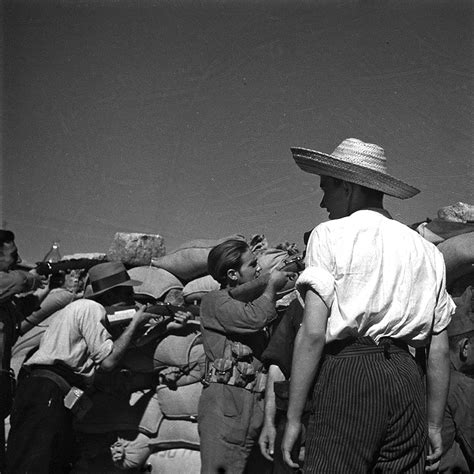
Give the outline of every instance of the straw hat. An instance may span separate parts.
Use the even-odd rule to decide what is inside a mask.
[[[118,286],[133,286],[140,285],[142,281],[132,280],[126,270],[124,265],[120,262],[106,262],[104,263],[98,264],[90,268],[89,273],[89,278],[90,290],[88,290],[86,296],[89,297],[96,296]]]
[[[314,174],[328,176],[357,184],[380,191],[388,195],[403,199],[412,197],[421,191],[391,176],[387,172],[384,149],[377,145],[364,142],[354,138],[348,138],[337,147],[332,154],[328,154],[303,148],[290,148],[296,163],[303,171]]]

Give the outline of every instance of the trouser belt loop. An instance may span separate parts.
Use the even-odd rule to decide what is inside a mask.
[[[384,357],[388,360],[390,360],[390,342],[388,341],[384,341],[383,344]]]

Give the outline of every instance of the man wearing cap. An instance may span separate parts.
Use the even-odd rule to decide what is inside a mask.
[[[439,473],[451,473],[466,474],[474,472],[474,412],[473,408],[474,394],[474,296],[473,289],[469,286],[460,298],[454,298],[457,305],[456,311],[448,328],[451,368],[451,376],[448,397],[442,431],[443,451],[439,469]]]
[[[13,474],[32,472],[69,472],[73,457],[72,413],[64,404],[65,395],[75,395],[72,386],[84,390],[91,386],[96,370],[111,371],[117,366],[140,325],[153,316],[145,312],[145,306],[138,309],[127,327],[115,342],[102,324],[106,313],[105,306],[110,306],[133,303],[133,286],[141,283],[131,279],[121,262],[107,262],[92,267],[88,273],[92,292],[88,297],[71,303],[61,310],[44,334],[37,351],[28,359],[20,373],[19,384],[11,415],[11,429],[8,440],[7,455],[7,472]]]
[[[421,473],[438,467],[441,450],[441,428],[449,381],[448,341],[446,330],[455,306],[445,289],[445,267],[441,253],[410,228],[395,221],[383,207],[383,194],[403,199],[414,196],[420,191],[387,174],[384,150],[379,146],[351,138],[343,141],[331,155],[301,148],[292,148],[293,157],[301,169],[321,176],[320,185],[323,192],[322,207],[327,209],[330,221],[320,224],[313,230],[308,243],[304,270],[297,281],[297,288],[305,306],[302,326],[296,338],[292,366],[287,424],[282,445],[283,456],[288,465],[296,467],[290,454],[301,428],[301,417],[310,387],[314,379],[312,411],[307,433],[304,472],[339,473],[393,472]],[[422,371],[407,347],[422,349],[429,346],[425,392]]]

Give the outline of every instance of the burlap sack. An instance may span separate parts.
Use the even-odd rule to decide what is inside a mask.
[[[203,296],[208,293],[212,291],[220,289],[220,285],[211,275],[207,275],[202,277],[195,279],[186,284],[183,289],[183,294],[184,300],[187,304],[191,304],[195,303],[199,304]]]
[[[438,244],[438,248],[443,255],[446,267],[446,282],[448,286],[457,279],[466,274],[470,273],[472,270],[474,262],[474,232],[470,232],[452,237]]]
[[[152,451],[178,448],[199,449],[200,443],[197,422],[163,418],[159,427],[157,436],[150,438],[149,444],[152,450]]]
[[[290,254],[284,250],[274,248],[270,248],[263,251],[257,257],[257,261],[260,268],[262,274],[271,272],[276,269],[280,269],[283,265],[286,259],[290,258]],[[283,288],[279,291],[279,295],[283,295],[293,290],[295,285],[295,280],[289,280]]]
[[[153,358],[154,366],[155,369],[161,369],[169,366],[182,367],[189,365],[191,361],[191,349],[196,345],[201,343],[201,336],[200,332],[190,327],[189,332],[182,334],[170,334],[162,340],[159,343],[156,347]]]
[[[143,395],[139,401],[137,406],[141,406],[145,405],[140,419],[138,425],[139,431],[149,436],[156,436],[163,417],[164,417],[157,394],[150,392],[150,393]]]
[[[175,473],[196,474],[200,474],[201,466],[200,455],[199,451],[182,448],[174,449],[161,451],[151,454],[146,463],[153,473]]]
[[[134,287],[134,294],[150,296],[156,299],[160,299],[172,289],[182,289],[183,285],[179,279],[169,272],[163,269],[150,266],[141,266],[132,268],[128,271],[130,278],[143,282],[141,284]]]
[[[157,387],[157,398],[162,412],[167,418],[174,419],[188,419],[191,417],[197,418],[198,403],[202,390],[202,385],[199,381],[190,385],[182,386],[178,387],[176,390],[172,390],[165,386]]]
[[[207,274],[207,260],[209,253],[213,247],[229,239],[238,239],[245,240],[243,236],[235,234],[216,240],[203,239],[190,241],[182,245],[166,255],[158,257],[153,259],[152,265],[167,270],[184,281],[190,281],[203,275]]]
[[[117,232],[107,253],[107,259],[110,261],[120,261],[125,265],[130,267],[150,265],[152,259],[160,257],[165,254],[164,238],[159,235],[155,234],[133,233]]]
[[[111,456],[114,464],[117,468],[122,470],[137,469],[141,467],[149,457],[151,450],[149,443],[149,437],[141,433],[133,440],[127,440],[119,437],[116,442],[110,447]]]

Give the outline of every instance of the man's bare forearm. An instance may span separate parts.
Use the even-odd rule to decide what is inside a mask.
[[[447,331],[445,330],[440,333],[432,336],[428,357],[427,366],[427,412],[428,424],[433,427],[441,427],[448,393],[450,374],[449,349]]]
[[[114,341],[113,346],[112,352],[103,360],[100,366],[102,370],[106,371],[110,371],[114,369],[118,364],[124,355],[132,340],[140,324],[133,318],[127,327],[117,340]]]
[[[274,424],[275,420],[276,408],[276,404],[274,388],[274,382],[284,381],[285,379],[284,375],[280,369],[277,365],[271,365],[268,372],[266,387],[265,392],[265,423],[269,423]]]
[[[329,311],[319,296],[312,291],[308,291],[305,298],[305,305],[303,322],[301,327],[297,334],[295,341],[290,386],[290,401],[286,419],[299,422],[305,406],[307,398],[315,376],[318,369],[325,345],[325,335]]]

